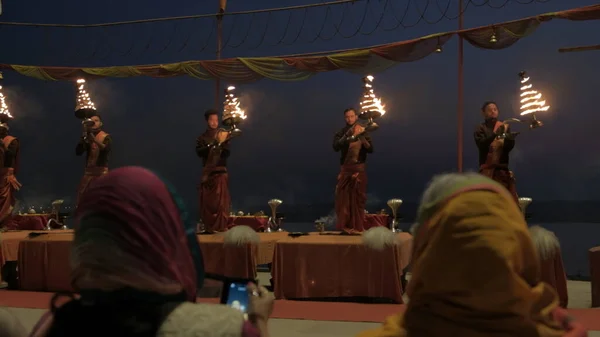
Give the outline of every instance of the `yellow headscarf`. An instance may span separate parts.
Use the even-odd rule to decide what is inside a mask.
[[[448,189],[441,199],[428,205],[421,205],[419,219],[421,223],[415,234],[412,276],[406,291],[410,299],[405,313],[390,317],[380,329],[360,333],[359,337],[385,337],[389,336],[432,337],[448,336],[471,337],[509,336],[514,337],[547,337],[562,336],[565,332],[561,325],[553,319],[552,312],[558,305],[557,296],[553,289],[539,281],[539,262],[523,216],[509,193],[501,186],[489,179],[474,175],[467,183]]]

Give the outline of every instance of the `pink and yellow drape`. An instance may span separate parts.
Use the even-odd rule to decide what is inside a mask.
[[[459,36],[475,47],[486,49],[503,49],[511,46],[518,41],[534,32],[540,24],[555,19],[579,21],[600,19],[600,5],[593,5],[574,9],[544,14],[518,20],[469,29],[435,34],[411,40],[392,43],[366,48],[337,52],[276,57],[234,58],[217,60],[189,61],[166,64],[78,68],[79,67],[53,67],[0,64],[0,70],[13,70],[23,75],[49,81],[72,80],[83,77],[92,79],[109,77],[118,78],[143,76],[159,78],[185,75],[204,80],[212,80],[218,78],[233,83],[248,83],[264,78],[280,81],[298,81],[305,80],[318,73],[343,69],[354,73],[376,73],[399,63],[419,60],[433,53],[454,36]],[[496,38],[496,42],[490,41],[493,34]]]

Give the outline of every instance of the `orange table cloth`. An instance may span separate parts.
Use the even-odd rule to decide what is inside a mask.
[[[222,235],[202,235],[198,236],[204,260],[205,268],[206,272],[231,277],[250,279],[255,279],[257,275],[256,265],[267,264],[272,262],[276,242],[281,239],[287,237],[288,232],[274,232],[272,233],[258,233],[261,242],[257,245],[232,246],[224,244]]]
[[[19,282],[21,290],[34,291],[72,291],[70,284],[70,252],[73,235],[71,230],[60,231],[56,230],[34,238],[24,238],[19,246]],[[256,278],[256,264],[271,263],[275,243],[278,239],[287,236],[287,233],[259,233],[261,240],[260,245],[230,246],[224,245],[222,235],[199,235],[198,238],[203,254],[206,272],[233,277],[252,279]]]
[[[19,246],[18,258],[19,288],[23,290],[36,291],[72,291],[70,284],[70,249],[73,238],[73,230],[56,230],[54,231],[47,231],[38,236],[26,238],[22,240]]]
[[[0,267],[2,267],[6,262],[11,261],[18,261],[18,255],[19,243],[28,236],[31,231],[8,231],[0,233]]]
[[[16,215],[13,215],[9,218],[8,218],[4,224],[5,227],[10,230],[25,230],[40,231],[45,229],[50,215],[48,214],[20,214]]]
[[[393,300],[398,303],[403,303],[402,277],[404,268],[409,265],[412,249],[412,236],[408,233],[398,233],[399,239],[403,243],[380,251],[372,250],[363,245],[361,236],[325,235],[313,234],[295,238],[287,237],[276,242],[272,271],[276,299],[356,297],[385,298]]]
[[[264,230],[267,226],[268,222],[268,216],[230,216],[228,219],[228,228],[232,228],[232,227],[244,225],[252,228],[256,231]]]

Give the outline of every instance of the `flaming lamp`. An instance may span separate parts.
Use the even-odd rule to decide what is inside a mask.
[[[264,230],[267,232],[279,231],[280,232],[284,230],[281,227],[281,225],[282,219],[277,217],[277,207],[283,203],[282,200],[278,199],[272,199],[268,201],[268,204],[272,214],[268,221],[267,228]]]
[[[393,217],[392,222],[390,226],[390,230],[393,232],[401,232],[398,228],[398,226],[399,222],[397,218],[397,214],[398,208],[402,205],[403,201],[400,199],[391,199],[387,201],[387,205],[389,206],[392,211],[392,215]]]
[[[224,109],[223,112],[222,123],[230,128],[228,131],[229,133],[229,138],[232,138],[241,135],[242,131],[236,126],[240,124],[246,119],[245,111],[240,108],[240,103],[238,99],[235,94],[235,86],[230,86],[226,88],[225,93]]]
[[[545,112],[549,110],[550,106],[547,106],[545,100],[542,100],[542,94],[533,89],[533,85],[528,81],[530,80],[525,71],[522,71],[518,74],[521,80],[520,97],[520,116],[530,115],[529,128],[532,129],[543,126],[543,123],[536,118],[535,113],[538,112]]]
[[[78,90],[76,100],[75,114],[76,118],[83,120],[90,117],[95,113],[96,109],[95,105],[92,101],[89,94],[86,89],[86,80],[81,78],[76,81]]]
[[[6,123],[14,117],[10,114],[10,112],[6,103],[5,97],[2,91],[2,87],[0,84],[0,123],[4,124],[5,123]],[[0,79],[2,79],[2,73],[0,73]]]
[[[526,216],[526,210],[528,206],[533,202],[532,198],[524,197],[519,197],[518,200],[519,206],[524,216]]]
[[[528,116],[528,119],[510,118],[502,123],[527,123],[530,130],[543,126],[543,122],[537,119],[535,112],[545,112],[549,110],[550,106],[549,107],[543,99],[541,93],[534,89],[532,84],[529,82],[530,80],[525,71],[520,71],[519,76],[521,85],[520,90],[520,116]],[[507,137],[505,133],[498,137],[503,138]]]
[[[365,131],[370,132],[377,130],[379,126],[373,121],[376,119],[384,115],[386,111],[385,112],[385,107],[382,103],[380,98],[375,95],[373,87],[373,83],[374,77],[370,75],[363,78],[364,88],[363,95],[360,104],[360,111],[359,118],[368,121],[365,127]]]
[[[88,129],[93,126],[94,122],[91,118],[95,113],[96,109],[95,105],[91,99],[89,94],[86,89],[86,80],[81,78],[76,81],[78,90],[76,100],[75,117],[82,120],[83,136],[87,138]]]

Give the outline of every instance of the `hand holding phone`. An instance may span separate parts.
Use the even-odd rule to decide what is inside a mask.
[[[249,280],[229,280],[224,282],[221,296],[221,303],[231,307],[240,311],[244,313],[248,313],[249,303],[249,298],[247,286]]]
[[[274,306],[274,295],[268,291],[265,287],[259,286],[253,283],[249,283],[247,286],[247,290],[249,298],[249,313],[250,319],[256,322],[263,321],[261,322],[266,322],[272,314]]]

